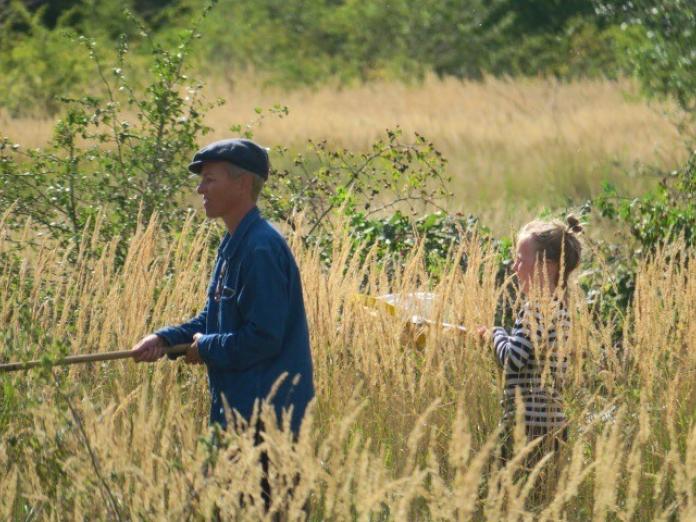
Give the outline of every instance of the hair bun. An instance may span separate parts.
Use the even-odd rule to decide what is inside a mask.
[[[568,215],[566,218],[567,225],[567,229],[566,229],[568,233],[578,234],[583,231],[583,227],[578,219],[573,215]]]

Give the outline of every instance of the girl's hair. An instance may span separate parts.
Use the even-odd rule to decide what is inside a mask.
[[[576,216],[568,215],[565,223],[558,220],[549,221],[535,220],[524,226],[519,233],[519,237],[531,237],[536,247],[536,256],[541,259],[555,262],[559,264],[559,277],[563,285],[566,285],[571,272],[576,269],[580,262],[582,249],[581,243],[577,236],[584,230]]]

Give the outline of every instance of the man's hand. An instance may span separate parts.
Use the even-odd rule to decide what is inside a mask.
[[[153,362],[164,356],[164,349],[166,345],[165,341],[160,337],[154,334],[150,334],[137,343],[131,350],[132,355],[131,355],[135,362]]]
[[[201,358],[199,353],[198,346],[198,340],[203,334],[199,333],[195,333],[193,337],[193,343],[187,349],[185,355],[185,362],[188,364],[203,364],[204,362]]]

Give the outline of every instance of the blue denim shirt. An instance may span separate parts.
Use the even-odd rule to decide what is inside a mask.
[[[211,396],[210,422],[226,425],[223,400],[247,420],[251,417],[256,399],[265,399],[280,376],[288,373],[272,400],[279,420],[283,409],[292,408],[291,428],[297,435],[307,405],[314,395],[311,357],[308,330],[299,272],[292,253],[281,235],[254,208],[245,216],[232,235],[226,234],[221,243],[208,291],[206,306],[200,315],[181,325],[163,328],[155,333],[171,345],[192,342],[194,333],[204,333],[198,343],[200,356],[207,366]]]

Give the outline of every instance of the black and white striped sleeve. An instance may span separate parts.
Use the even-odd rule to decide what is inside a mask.
[[[532,340],[529,324],[525,317],[524,310],[519,315],[510,334],[502,327],[495,327],[492,334],[493,346],[498,363],[504,368],[507,367],[515,371],[519,371],[529,364],[530,360],[534,358],[534,344]],[[541,332],[537,330],[537,338],[541,337]]]

